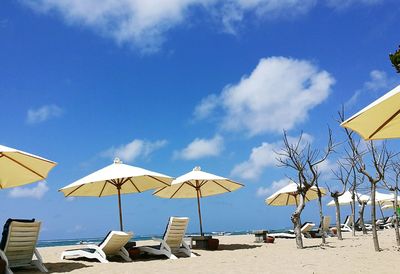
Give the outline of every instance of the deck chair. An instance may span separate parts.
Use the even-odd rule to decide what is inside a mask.
[[[330,225],[331,217],[329,216],[323,216],[323,220],[322,222],[317,229],[313,229],[313,230],[309,232],[313,238],[320,238],[324,235],[326,237],[331,237],[332,235],[331,231],[330,230]]]
[[[355,229],[358,231],[362,231],[362,228],[360,222],[360,216],[355,223]],[[364,226],[367,231],[371,231],[372,229],[372,225],[367,223],[364,223]]]
[[[344,223],[342,224],[341,225],[341,231],[344,232],[351,232],[352,230],[351,225],[352,227],[353,221],[353,219],[351,215],[347,215],[347,216]]]
[[[393,228],[394,226],[394,220],[393,216],[388,217],[385,221],[386,222],[382,224],[381,227],[385,229]]]
[[[288,232],[274,233],[268,233],[268,236],[271,236],[277,238],[282,238],[291,239],[296,237],[294,233],[294,230],[289,230]],[[315,225],[315,224],[310,222],[306,222],[302,225],[301,229],[302,235],[307,238],[311,238],[310,231]]]
[[[2,237],[0,244],[0,256],[6,263],[6,274],[12,274],[11,268],[31,266],[38,268],[42,272],[48,272],[47,268],[43,265],[43,261],[41,256],[36,248],[41,224],[41,222],[35,222],[35,220],[26,220],[8,219],[4,226]]]
[[[107,257],[112,256],[118,256],[122,257],[125,261],[130,262],[132,261],[129,256],[128,252],[124,247],[131,238],[132,238],[133,234],[132,232],[110,231],[101,243],[97,245],[86,245],[82,248],[63,251],[61,255],[61,259],[74,259],[81,258],[96,259],[102,263],[108,263]]]
[[[160,242],[160,245],[154,246],[143,246],[139,247],[139,251],[155,255],[164,255],[171,259],[177,259],[176,254],[181,252],[190,257],[196,257],[191,251],[189,245],[182,239],[184,238],[189,220],[189,218],[183,217],[170,217],[164,234],[163,239],[153,238],[153,240]]]

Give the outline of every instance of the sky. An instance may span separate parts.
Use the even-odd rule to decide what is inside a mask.
[[[286,129],[290,137],[296,138],[302,133],[315,148],[323,149],[326,144],[328,125],[332,128],[335,140],[342,141],[343,135],[337,121],[337,112],[344,103],[347,117],[398,85],[400,81],[387,56],[398,48],[397,21],[400,10],[396,0],[202,0],[141,1],[137,0],[82,1],[76,0],[4,0],[0,5],[0,119],[1,125],[0,144],[30,152],[58,162],[46,181],[0,192],[0,224],[8,218],[35,218],[42,221],[41,239],[58,239],[84,237],[99,237],[119,227],[117,197],[65,199],[58,189],[111,163],[118,156],[125,163],[177,177],[199,166],[205,171],[229,178],[244,184],[244,188],[234,192],[202,199],[203,225],[205,231],[232,231],[289,227],[293,207],[273,207],[265,205],[264,199],[286,184],[292,171],[277,166],[275,151],[282,146],[282,132]],[[160,199],[148,193],[123,195],[122,200],[125,230],[131,230],[137,235],[159,234],[163,231],[169,216],[189,216],[189,232],[198,232],[197,205],[193,199]],[[338,182],[329,174],[340,154],[334,154],[325,165],[326,175],[322,184],[337,188]],[[302,219],[318,222],[318,209],[315,202],[309,202],[304,212]],[[323,207],[327,215],[334,216],[334,208]]]

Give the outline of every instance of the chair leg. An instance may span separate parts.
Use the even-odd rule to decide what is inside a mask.
[[[191,257],[198,257],[194,254],[188,249],[184,247],[182,248],[180,248],[180,252],[184,253],[186,256]]]
[[[164,254],[170,259],[174,259],[172,260],[179,259],[173,254],[168,252],[168,254]]]
[[[0,258],[4,260],[5,262],[5,274],[13,274],[13,273],[10,268],[9,265],[8,260],[5,254],[1,249],[0,251]]]
[[[41,256],[37,249],[35,247],[34,254],[35,255],[37,259],[38,260],[34,261],[34,265],[42,272],[46,272],[47,274],[48,270],[45,266],[44,266],[42,257]]]
[[[132,260],[129,255],[128,251],[123,247],[118,253],[124,260],[128,262],[132,262]]]

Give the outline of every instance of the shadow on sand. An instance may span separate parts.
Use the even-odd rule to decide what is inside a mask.
[[[70,272],[74,270],[92,267],[93,266],[82,264],[84,263],[72,262],[61,262],[59,263],[45,263],[46,268],[49,270],[49,273],[65,273]],[[33,273],[41,273],[38,269],[34,268],[17,268],[14,270],[18,270],[18,273],[28,274]]]
[[[219,251],[228,250],[232,251],[235,250],[252,249],[257,248],[262,246],[263,245],[258,245],[240,244],[220,244],[218,250],[215,251]]]

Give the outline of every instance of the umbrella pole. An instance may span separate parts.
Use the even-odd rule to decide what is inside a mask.
[[[198,212],[199,218],[200,228],[200,232],[201,236],[203,236],[202,223],[201,211],[200,206],[200,198],[199,189],[197,188],[196,187],[197,197]]]
[[[123,231],[122,213],[121,201],[120,186],[117,186],[118,194],[118,198],[119,212],[120,226],[120,230]]]

